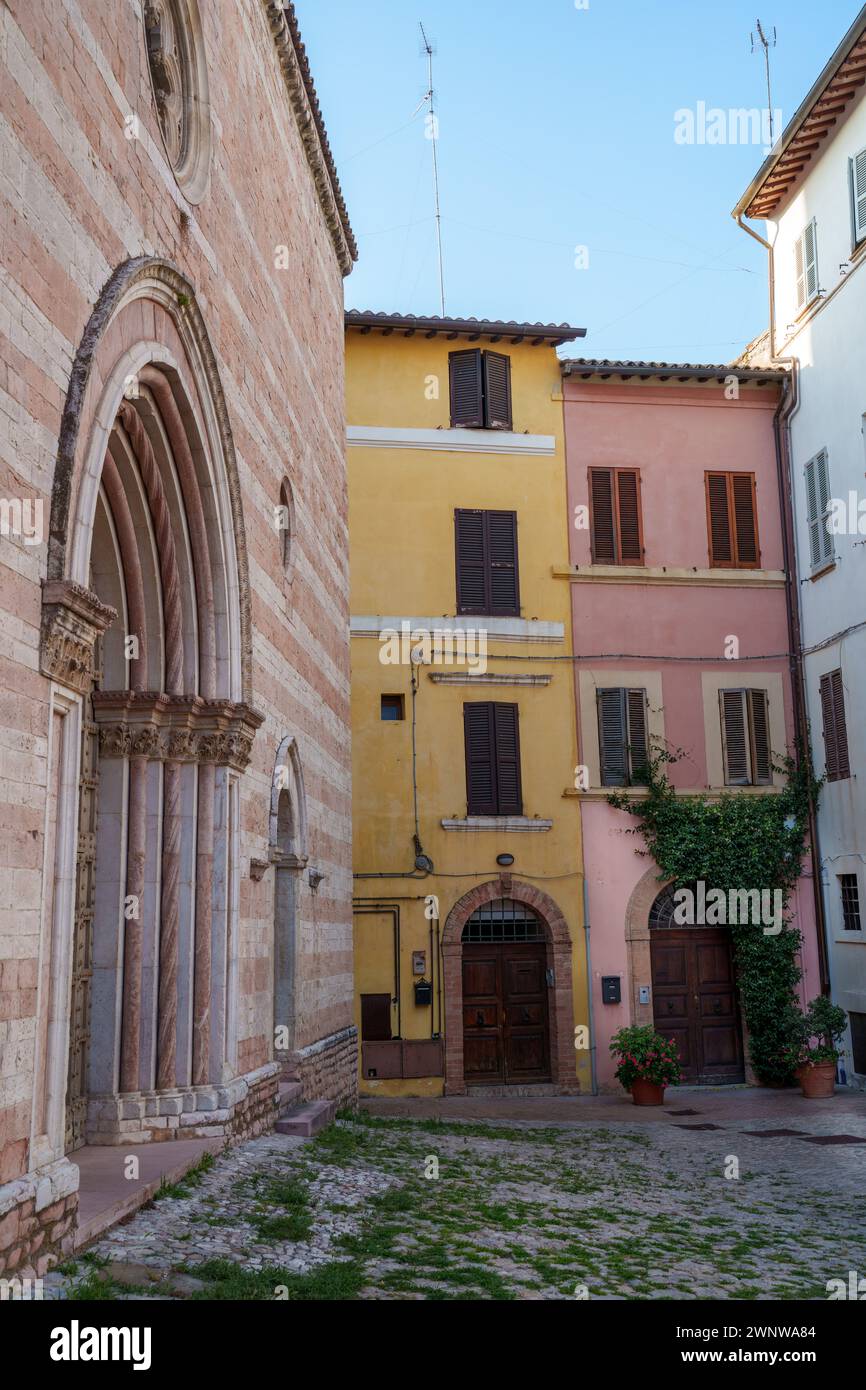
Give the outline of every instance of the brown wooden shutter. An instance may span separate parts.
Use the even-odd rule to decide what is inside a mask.
[[[462,614],[485,614],[495,616],[518,616],[520,611],[516,512],[455,509],[455,536],[457,611]]]
[[[748,692],[751,733],[752,771],[752,783],[758,785],[772,783],[772,772],[767,693],[763,690],[753,689]]]
[[[639,490],[639,474],[638,470],[618,469],[616,473],[616,483],[619,529],[619,559],[621,563],[635,563],[639,565],[642,561],[641,528]]]
[[[639,783],[645,778],[648,759],[648,746],[646,720],[646,689],[628,689],[627,694],[628,737],[630,781]]]
[[[520,611],[518,573],[517,522],[516,513],[505,511],[489,511],[484,514],[486,530],[486,553],[489,587],[489,613],[493,615],[517,616]]]
[[[710,567],[726,567],[755,568],[760,562],[757,523],[755,477],[750,473],[707,473],[705,476],[710,559]]]
[[[487,593],[487,567],[484,542],[484,512],[475,510],[455,509],[455,534],[457,609],[458,613],[482,614],[486,611]]]
[[[624,689],[619,688],[597,689],[601,785],[622,786],[628,783],[628,743],[627,714]]]
[[[451,427],[484,427],[484,416],[482,355],[479,349],[449,353],[449,367],[451,418]]]
[[[710,558],[710,567],[729,567],[734,565],[733,537],[729,507],[729,495],[727,475],[723,473],[707,473],[706,478],[707,506]]]
[[[465,741],[468,815],[521,815],[522,811],[518,716],[518,705],[487,702],[464,703],[464,735]]]
[[[757,567],[759,560],[755,498],[755,480],[753,474],[733,473],[731,477],[737,563],[739,567]]]
[[[842,677],[841,669],[821,676],[820,689],[824,732],[826,772],[828,781],[841,780],[850,776],[850,770]]]
[[[484,422],[487,427],[510,430],[512,426],[512,408],[511,403],[510,360],[508,356],[492,351],[483,351],[484,415]]]
[[[464,703],[464,734],[466,763],[467,805],[469,815],[496,815],[496,796],[493,704],[489,702]]]
[[[601,564],[615,564],[617,558],[613,471],[609,469],[591,468],[589,472],[591,517],[591,551],[593,563]]]
[[[725,785],[748,785],[750,781],[749,756],[749,739],[744,690],[720,690],[720,699]]]
[[[522,802],[519,741],[518,704],[495,703],[493,707],[494,717],[495,766],[497,789],[497,815],[522,815]]]

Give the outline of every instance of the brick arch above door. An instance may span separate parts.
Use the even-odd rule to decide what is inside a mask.
[[[651,984],[650,928],[649,917],[651,909],[657,897],[672,880],[659,878],[658,868],[651,868],[639,879],[631,894],[625,911],[624,932],[626,944],[629,994],[631,1005],[630,1022],[635,1025],[651,1025],[653,1021],[653,1003],[640,1004],[639,990],[642,985],[647,986]]]
[[[548,951],[548,967],[554,972],[549,1001],[551,1069],[554,1082],[561,1093],[577,1093],[579,1089],[576,1077],[574,1042],[574,1018],[572,940],[567,921],[554,899],[544,891],[506,874],[470,889],[453,905],[445,921],[442,934],[443,980],[445,1023],[445,1094],[463,1094],[467,1091],[464,1075],[463,1034],[462,934],[467,921],[478,908],[496,899],[510,899],[530,907],[542,920]]]

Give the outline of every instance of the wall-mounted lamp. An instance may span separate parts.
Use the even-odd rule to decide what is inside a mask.
[[[510,867],[514,862],[514,856],[507,853],[502,853],[496,857],[496,863],[501,867]]]

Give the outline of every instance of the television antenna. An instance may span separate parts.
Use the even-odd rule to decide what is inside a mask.
[[[441,317],[445,318],[445,294],[438,161],[437,147],[438,139],[438,120],[435,109],[435,96],[433,80],[433,57],[436,49],[427,37],[423,24],[419,21],[422,39],[422,54],[427,56],[428,88],[421,104],[427,104],[428,108],[427,116],[425,120],[426,134],[431,143],[432,153],[434,196]]]
[[[772,38],[767,37],[759,18],[756,22],[757,36],[754,32],[750,34],[751,46],[751,52],[755,53],[759,47],[763,50],[764,55],[767,89],[770,145],[774,144],[773,110],[771,92],[771,74],[769,52],[771,47],[775,48],[777,43],[777,33],[775,25],[772,30]]]

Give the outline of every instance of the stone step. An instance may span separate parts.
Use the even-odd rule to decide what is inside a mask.
[[[290,1112],[276,1122],[275,1128],[278,1133],[309,1138],[334,1120],[336,1112],[336,1101],[317,1100],[295,1106]]]
[[[302,1086],[300,1082],[281,1081],[278,1086],[278,1116],[283,1117],[294,1107],[302,1101]]]

